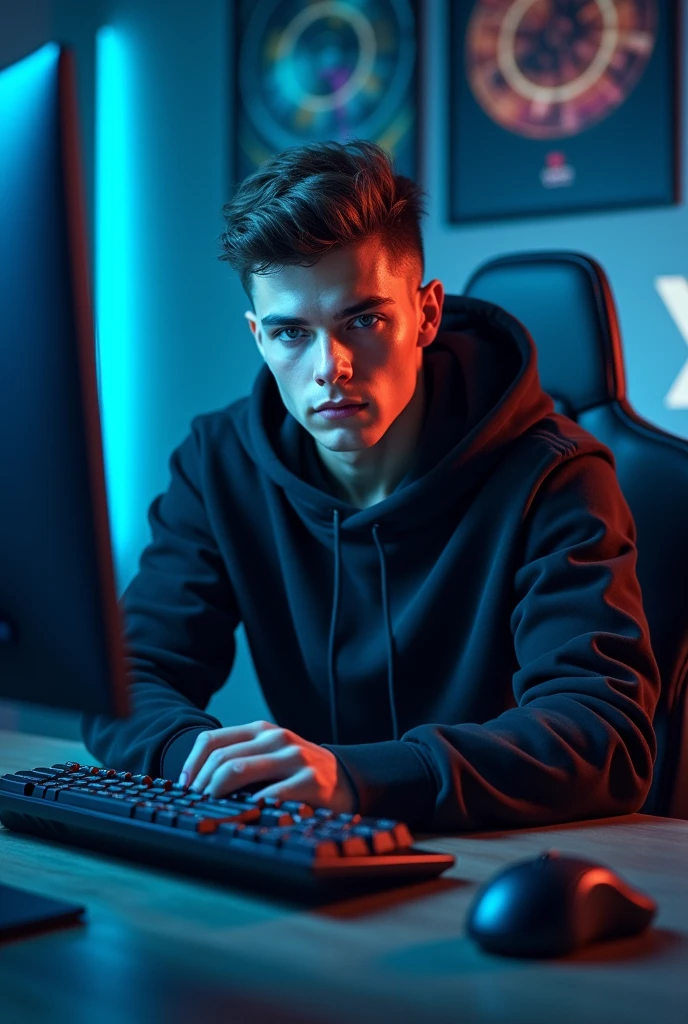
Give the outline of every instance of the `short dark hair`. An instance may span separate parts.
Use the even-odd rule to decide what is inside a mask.
[[[424,252],[419,218],[425,213],[422,200],[423,192],[413,180],[395,172],[390,157],[380,145],[366,140],[354,140],[344,143],[328,141],[290,147],[261,164],[256,171],[240,183],[233,198],[223,209],[227,227],[220,237],[222,251],[219,258],[229,263],[238,273],[245,292],[253,305],[250,289],[250,274],[277,271],[288,265],[311,266],[332,250],[378,235],[394,263],[411,266],[419,262],[421,277],[424,273]]]

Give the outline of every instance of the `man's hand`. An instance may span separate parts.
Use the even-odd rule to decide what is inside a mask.
[[[209,730],[200,734],[182,768],[179,781],[196,791],[220,797],[259,781],[279,780],[256,792],[256,796],[302,801],[315,806],[327,807],[338,813],[352,813],[355,804],[353,791],[339,762],[331,751],[303,739],[291,731],[263,721],[257,721],[246,725]]]

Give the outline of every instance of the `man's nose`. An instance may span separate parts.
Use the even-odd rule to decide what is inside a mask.
[[[330,336],[322,341],[317,348],[317,356],[314,376],[318,382],[331,383],[343,377],[347,380],[352,374],[351,354],[339,339]]]

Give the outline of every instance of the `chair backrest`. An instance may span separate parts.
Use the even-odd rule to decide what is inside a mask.
[[[486,262],[472,274],[464,294],[498,304],[523,323],[535,341],[542,387],[554,398],[556,410],[570,417],[608,446],[615,456],[617,478],[636,522],[638,555],[637,569],[654,652],[661,672],[662,692],[654,720],[658,749],[652,786],[642,810],[649,813],[688,818],[688,442],[647,423],[631,408],[626,397],[622,346],[614,301],[606,275],[596,260],[573,251],[514,253]],[[453,296],[446,296],[444,320],[451,318]]]

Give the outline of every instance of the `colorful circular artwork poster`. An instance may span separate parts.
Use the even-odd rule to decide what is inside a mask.
[[[234,181],[239,181],[272,155],[287,148],[312,141],[362,139],[378,142],[393,156],[398,171],[415,179],[417,168],[417,61],[418,41],[416,5],[406,0],[240,0],[235,5],[235,154]]]
[[[458,220],[668,202],[674,201],[675,158],[674,103],[675,85],[675,4],[666,0],[481,0],[454,5],[450,49],[451,85],[452,219]]]

